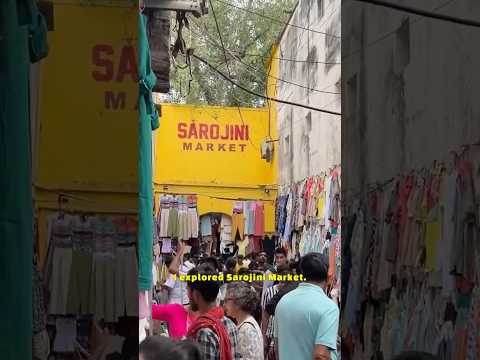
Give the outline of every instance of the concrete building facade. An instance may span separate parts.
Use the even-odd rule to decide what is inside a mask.
[[[288,22],[296,26],[287,25],[277,41],[278,75],[276,94],[277,98],[333,111],[340,112],[340,96],[341,90],[340,75],[341,47],[340,36],[341,0],[299,0]],[[278,151],[279,161],[279,186],[299,181],[311,175],[317,175],[340,163],[341,120],[340,116],[323,113],[294,106],[281,104],[273,104],[277,109],[277,122],[279,137]]]
[[[477,95],[480,90],[480,52],[476,46],[480,39],[480,28],[413,14],[407,11],[351,0],[342,0],[342,172],[343,228],[352,229],[342,233],[342,337],[342,357],[352,359],[394,358],[404,351],[423,351],[446,359],[475,357],[475,347],[470,345],[478,332],[463,324],[460,318],[469,319],[475,315],[467,304],[464,308],[460,298],[466,294],[461,285],[463,281],[478,289],[478,283],[457,260],[476,256],[466,244],[468,228],[477,235],[480,174],[480,154],[477,147],[465,148],[480,141],[480,103]],[[462,19],[479,20],[480,4],[477,0],[454,1],[442,0],[393,0],[387,2]],[[460,316],[452,321],[448,310],[451,305]]]
[[[480,61],[480,52],[475,45],[480,41],[480,29],[414,15],[399,11],[350,0],[343,0],[342,13],[342,86],[344,95],[342,99],[342,159],[344,200],[348,203],[350,195],[374,182],[381,182],[414,169],[432,166],[434,161],[452,161],[451,151],[459,151],[463,145],[480,141],[480,103],[477,95],[480,90],[480,73],[477,68]],[[480,19],[480,2],[473,0],[457,2],[434,0],[418,1],[410,0],[401,4],[467,19]]]

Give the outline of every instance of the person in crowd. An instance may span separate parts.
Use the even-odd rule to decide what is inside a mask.
[[[245,262],[247,263],[249,271],[250,270],[254,270],[256,267],[256,259],[255,254],[251,253],[248,253],[245,258]]]
[[[235,270],[237,263],[237,261],[232,256],[225,261],[225,272],[228,274],[235,274]]]
[[[219,265],[219,268],[221,272],[225,271],[225,259],[222,258],[224,257],[218,256],[216,258]]]
[[[187,340],[175,342],[166,337],[160,336],[147,337],[139,346],[139,360],[202,360],[201,353],[197,345]]]
[[[211,256],[210,257],[206,257],[200,260],[199,263],[199,264],[203,264],[205,263],[209,264],[218,272],[222,272],[223,269],[221,267],[219,262],[215,257]]]
[[[326,360],[337,360],[337,339],[339,323],[339,307],[325,293],[328,277],[328,259],[320,253],[309,253],[300,260],[300,269],[307,282],[300,283],[296,289],[283,296],[275,310],[274,329],[275,345],[279,360],[303,359]]]
[[[261,305],[259,300],[256,305],[257,305],[255,309],[253,310],[252,315],[259,324],[261,323],[262,317],[262,310]],[[252,288],[255,290],[258,295],[259,299],[261,296],[263,282],[259,283],[254,281],[251,284]],[[241,268],[238,272],[238,275],[244,275],[248,276],[254,272],[250,270],[245,268]],[[226,291],[228,284],[225,290]]]
[[[298,287],[299,283],[300,282],[296,282],[292,281],[291,282],[287,282],[282,284],[283,285],[279,287],[277,292],[273,294],[273,296],[269,299],[271,300],[265,300],[265,310],[270,316],[274,316],[276,308],[276,307],[284,295],[285,295],[294,290]]]
[[[180,280],[180,276],[184,276],[192,269],[196,266],[192,262],[188,260],[188,254],[185,254],[186,249],[186,246],[183,241],[179,241],[177,249],[177,253],[170,264],[168,269],[170,274],[164,286],[170,289],[169,292],[168,303],[173,304],[178,304],[186,306],[189,305],[189,301],[186,288],[186,282]],[[184,263],[183,260],[185,255],[187,260]]]
[[[191,306],[183,306],[179,304],[152,304],[152,319],[166,322],[168,327],[169,335],[172,339],[177,340],[183,339],[187,334],[188,329],[196,318],[197,314],[189,308]]]
[[[248,264],[245,259],[244,256],[239,254],[238,256],[237,254],[237,262],[235,268],[235,273],[239,274],[238,273],[241,268],[249,270],[248,269]]]
[[[286,250],[282,248],[277,248],[274,253],[275,261],[274,267],[276,270],[278,266],[288,265],[287,254]]]
[[[264,251],[260,251],[262,252],[259,252],[256,258],[257,266],[258,266],[258,270],[265,272],[269,269],[272,273],[274,271],[274,267],[268,263],[268,256],[266,252]]]
[[[217,299],[217,306],[223,306],[223,304],[225,296],[228,281],[227,278],[227,274],[234,275],[235,273],[235,269],[237,262],[232,256],[231,258],[228,258],[225,262],[225,272],[224,270],[225,279],[224,284],[221,284],[221,285]]]
[[[228,284],[224,306],[228,315],[236,320],[238,333],[238,350],[243,360],[263,360],[263,339],[260,327],[253,316],[259,302],[257,294],[254,288],[250,285],[244,282],[233,282]]]
[[[250,270],[246,268],[242,267],[238,270],[237,274],[240,275],[245,276],[249,276],[251,274],[251,270]]]
[[[252,282],[252,286],[254,287],[257,292],[260,299],[261,299],[262,295],[263,287],[263,280],[257,280],[259,281],[254,281]],[[261,279],[264,274],[264,272],[259,270],[250,270],[250,272],[256,276],[255,279]]]
[[[267,306],[275,295],[284,287],[290,284],[287,282],[279,282],[278,284],[268,288],[265,294],[262,298],[261,304],[262,314],[261,327],[264,340],[266,354],[272,351],[273,334],[273,330],[274,312],[272,313],[267,312]],[[293,273],[288,265],[282,265],[277,268],[277,274],[284,275],[293,274]]]
[[[238,347],[236,326],[231,320],[226,317],[222,308],[216,305],[216,301],[219,291],[220,285],[218,281],[209,280],[205,281],[189,281],[187,287],[192,311],[198,311],[198,316],[191,326],[187,334],[188,338],[195,341],[199,344],[204,360],[235,360],[240,359],[237,349]],[[213,276],[218,274],[209,264],[203,264],[191,270],[187,273],[192,276]]]
[[[265,280],[263,284],[262,294],[261,299],[262,299],[262,303],[264,302],[264,298],[268,289],[276,284],[275,283],[275,282],[270,279],[269,276],[270,274],[274,274],[277,270],[278,267],[288,265],[287,260],[287,252],[282,248],[277,248],[275,251],[274,256],[275,254],[275,260],[274,269],[272,270],[267,269],[265,272]]]
[[[273,269],[271,268],[273,267],[267,267],[267,268],[265,272],[267,280],[266,281],[263,292],[265,292],[267,288],[268,288],[274,285],[273,281],[268,280],[268,275],[271,274],[275,273],[278,267],[281,266],[288,265],[287,254],[286,250],[282,248],[277,248],[275,251],[275,257]]]

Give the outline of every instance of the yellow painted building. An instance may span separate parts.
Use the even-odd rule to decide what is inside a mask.
[[[159,194],[194,194],[198,196],[198,214],[221,213],[232,215],[235,200],[262,200],[265,206],[265,233],[273,233],[275,228],[275,200],[277,192],[276,179],[277,154],[275,146],[273,161],[268,162],[260,156],[262,144],[265,140],[275,145],[276,134],[276,125],[269,108],[262,109],[162,104],[160,127],[155,133],[154,188],[157,200]]]
[[[41,66],[36,84],[38,109],[33,131],[34,181],[35,210],[38,222],[40,260],[45,260],[47,240],[47,219],[49,215],[60,210],[78,212],[120,214],[133,214],[137,213],[138,191],[137,187],[138,167],[138,112],[136,108],[138,95],[136,53],[138,25],[138,10],[132,1],[117,1],[114,6],[63,0],[54,3],[53,31],[48,32],[50,53]]]

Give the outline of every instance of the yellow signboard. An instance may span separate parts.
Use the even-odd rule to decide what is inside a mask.
[[[123,5],[116,7],[54,2],[54,29],[49,34],[50,56],[42,63],[39,98],[39,120],[41,127],[37,137],[37,151],[38,157],[35,183],[39,188],[51,190],[60,189],[86,191],[137,192],[138,115],[137,108],[138,89],[137,74],[137,51],[138,11],[136,7]]]
[[[156,134],[155,180],[157,184],[249,187],[272,186],[276,184],[276,161],[268,162],[261,158],[261,146],[263,141],[274,139],[276,129],[269,124],[269,109],[230,108],[207,106],[173,105],[162,105],[162,113],[160,127]]]
[[[163,104],[161,110],[160,126],[155,135],[155,152],[154,181],[156,193],[187,194],[197,194],[199,214],[214,213],[223,213],[231,216],[235,200],[256,200],[263,201],[265,205],[265,229],[267,233],[274,233],[274,203],[276,195],[276,155],[272,156],[274,161],[268,162],[261,156],[262,143],[276,139],[276,125],[270,122],[271,117],[268,109],[236,108]]]

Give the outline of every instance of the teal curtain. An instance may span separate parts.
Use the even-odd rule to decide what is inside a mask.
[[[138,47],[139,71],[139,161],[139,222],[138,233],[139,255],[139,290],[143,291],[151,289],[152,283],[152,256],[153,250],[152,246],[153,234],[153,212],[152,159],[152,131],[159,127],[159,115],[153,101],[152,94],[152,90],[156,83],[157,79],[151,68],[151,61],[147,33],[147,19],[143,14],[139,14],[139,21]]]
[[[0,323],[0,359],[32,359],[32,261],[33,239],[33,201],[32,196],[31,153],[29,77],[30,63],[38,61],[45,56],[48,51],[46,36],[46,25],[43,18],[38,12],[34,0],[1,0],[0,5],[0,246],[0,281],[2,294],[0,298],[0,308],[2,312],[2,319]]]

